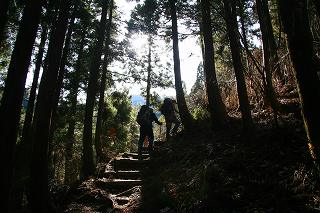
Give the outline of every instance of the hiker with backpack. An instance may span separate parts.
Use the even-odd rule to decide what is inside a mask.
[[[165,98],[162,105],[160,109],[160,112],[164,115],[166,124],[166,140],[168,141],[170,136],[176,134],[178,129],[180,125],[180,122],[177,117],[176,114],[177,111],[175,107],[175,100],[173,100],[169,98]]]
[[[149,153],[152,152],[153,148],[154,135],[153,132],[153,122],[155,122],[159,125],[162,125],[162,122],[159,122],[158,119],[152,109],[146,105],[142,105],[138,113],[137,117],[137,121],[140,126],[140,135],[138,145],[138,151],[139,159],[142,159],[142,149],[143,143],[146,137],[148,138],[149,145],[148,146]]]

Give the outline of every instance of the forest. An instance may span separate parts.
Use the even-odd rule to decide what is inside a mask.
[[[0,192],[1,212],[107,212],[185,213],[190,212],[250,212],[254,213],[279,212],[320,212],[320,0],[95,0],[1,0],[0,7],[0,135],[1,188]],[[154,125],[154,151],[137,160],[139,128],[136,118],[142,103],[151,107],[162,125]],[[176,134],[166,138],[165,118],[160,112],[160,107],[167,96],[175,100],[178,118],[181,124]],[[191,90],[187,90],[184,78],[187,74],[182,69],[187,60],[181,60],[181,46],[189,39],[194,42],[189,44],[190,60],[197,46],[201,51],[201,59],[190,72],[195,76]],[[134,95],[142,96],[144,101],[133,104]],[[141,94],[133,94],[132,88],[141,88]],[[137,49],[137,41],[145,43]],[[169,89],[175,90],[174,96],[169,94]]]

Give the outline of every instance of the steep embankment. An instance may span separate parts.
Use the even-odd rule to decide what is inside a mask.
[[[149,174],[149,187],[145,189],[145,198],[141,200],[144,204],[142,212],[148,212],[156,206],[163,212],[310,212],[319,211],[320,203],[320,197],[319,188],[315,180],[318,177],[314,174],[307,150],[306,143],[301,122],[289,117],[281,123],[282,127],[277,129],[269,126],[267,121],[259,126],[250,138],[241,136],[238,130],[230,128],[229,130],[214,133],[200,128],[195,132],[178,136],[170,142],[164,145],[156,152],[152,162],[152,170]],[[156,200],[149,198],[155,195]]]

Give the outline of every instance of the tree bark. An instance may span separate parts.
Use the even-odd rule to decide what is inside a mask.
[[[151,35],[149,35],[148,42],[148,59],[147,76],[147,83],[146,94],[147,92],[146,97],[146,105],[149,106],[150,104],[150,98],[151,82],[151,75],[152,71],[151,60],[151,52],[152,40]]]
[[[59,68],[58,79],[57,77],[55,92],[53,100],[53,106],[51,120],[49,135],[48,161],[49,177],[52,178],[54,177],[55,171],[53,160],[53,154],[54,156],[53,147],[53,140],[54,134],[58,127],[57,125],[58,119],[58,113],[57,111],[63,85],[63,81],[65,73],[66,67],[67,62],[70,50],[70,47],[72,36],[77,6],[75,6],[70,20],[69,22],[69,26],[67,32],[64,43],[64,46]]]
[[[202,34],[204,39],[204,70],[206,82],[206,89],[208,100],[209,106],[208,106],[212,121],[213,128],[218,128],[225,127],[227,123],[227,113],[223,102],[221,96],[218,84],[215,70],[214,53],[213,39],[211,22],[210,5],[210,0],[202,0],[201,3],[202,20],[203,30]]]
[[[241,31],[243,39],[242,41],[245,48],[249,49],[248,39],[247,38],[247,30],[245,24],[245,13],[244,2],[241,0],[236,1],[238,2],[239,12],[239,21],[241,24]]]
[[[224,0],[225,17],[227,26],[227,31],[229,39],[233,62],[235,74],[237,81],[237,88],[240,107],[241,115],[242,115],[243,125],[245,132],[249,132],[252,128],[253,124],[248,97],[245,79],[244,74],[244,67],[242,63],[241,57],[240,42],[238,34],[238,28],[236,12],[236,6],[232,0]]]
[[[244,59],[246,63],[245,68],[246,71],[249,72],[249,57],[250,57],[248,53],[247,54],[247,50],[249,50],[249,47],[247,33],[245,15],[244,1],[240,0],[238,0],[239,14],[239,20],[241,27],[240,25],[241,31],[241,40],[243,44],[245,51],[245,55]]]
[[[173,51],[174,68],[175,80],[175,85],[177,102],[179,110],[180,117],[183,125],[187,128],[192,128],[192,124],[193,120],[186,103],[183,89],[181,79],[180,62],[179,51],[178,30],[177,23],[176,4],[176,0],[169,0],[170,6],[170,11],[172,22],[172,29]]]
[[[9,208],[10,204],[10,200],[13,174],[14,162],[15,147],[17,140],[17,136],[20,118],[21,105],[24,93],[26,78],[33,48],[41,15],[41,9],[43,4],[43,0],[35,0],[26,2],[19,28],[14,48],[12,53],[7,75],[6,84],[1,101],[0,112],[1,121],[0,124],[0,139],[1,143],[0,152],[2,167],[0,198],[3,204],[1,211],[4,212],[12,212]]]
[[[23,128],[21,142],[22,144],[27,143],[28,143],[27,147],[30,147],[30,153],[31,151],[31,128],[34,109],[34,107],[36,96],[36,92],[38,85],[39,76],[41,67],[42,67],[43,57],[45,48],[45,44],[47,40],[48,30],[47,24],[43,24],[43,27],[41,35],[41,39],[36,61],[32,84],[29,97],[27,110],[26,111]]]
[[[66,149],[65,162],[65,177],[64,181],[66,185],[69,185],[73,183],[73,175],[72,171],[74,171],[72,164],[73,148],[74,143],[75,141],[75,137],[74,137],[76,121],[75,119],[77,107],[77,99],[81,73],[83,56],[83,50],[85,43],[86,31],[87,27],[85,26],[83,31],[82,34],[80,45],[78,51],[78,56],[74,74],[73,78],[69,81],[71,81],[71,88],[69,96],[70,98],[71,106],[69,112],[70,112],[69,117],[68,131],[67,132],[65,144]]]
[[[317,68],[314,63],[313,56],[313,40],[308,17],[307,4],[307,0],[278,0],[279,8],[282,21],[287,37],[288,44],[291,57],[295,70],[295,74],[298,85],[299,93],[302,109],[302,113],[306,131],[308,138],[308,144],[312,158],[317,164],[319,167],[320,145],[320,101],[320,87],[319,89],[320,81],[316,72]]]
[[[101,134],[102,130],[102,118],[104,103],[106,85],[107,77],[107,68],[109,64],[108,60],[110,56],[109,46],[110,44],[111,28],[112,22],[113,4],[113,0],[110,0],[108,22],[106,32],[106,39],[105,44],[104,57],[102,69],[102,74],[100,88],[100,94],[98,106],[98,110],[96,126],[95,139],[95,144],[96,150],[97,160],[101,160],[103,159],[102,152],[102,147],[100,139]]]
[[[14,198],[15,208],[20,208],[22,201],[22,196],[25,188],[27,184],[26,181],[20,181],[25,180],[30,176],[30,168],[32,152],[32,123],[36,93],[41,66],[42,66],[45,43],[47,39],[48,30],[46,22],[42,27],[41,39],[37,56],[33,78],[32,84],[29,97],[28,104],[24,121],[22,134],[21,138],[21,142],[17,144],[16,156],[16,160],[15,182],[20,184],[16,184],[14,188]]]
[[[95,173],[95,165],[93,157],[92,138],[92,133],[93,113],[95,101],[95,97],[97,92],[97,87],[99,76],[99,71],[101,63],[101,58],[102,52],[105,33],[106,25],[106,18],[108,6],[108,0],[103,0],[101,19],[99,24],[99,28],[97,30],[97,42],[94,49],[93,56],[90,66],[90,70],[89,81],[87,90],[87,94],[85,110],[84,126],[83,135],[83,144],[82,167],[82,178],[87,178]]]
[[[270,52],[272,58],[274,59],[278,59],[277,48],[277,46],[274,35],[273,30],[271,18],[269,10],[268,0],[260,0],[261,2],[262,9],[262,13],[263,13],[266,26],[267,36],[268,34]]]
[[[32,212],[48,212],[49,208],[48,174],[48,145],[50,124],[53,105],[53,98],[55,94],[58,73],[62,52],[64,39],[66,33],[70,7],[71,7],[72,0],[61,1],[61,3],[58,18],[50,38],[47,56],[47,66],[44,70],[39,88],[39,92],[37,100],[34,121],[34,145],[31,169],[31,208]]]
[[[273,55],[271,54],[276,54],[271,52],[272,48],[272,43],[271,34],[273,35],[274,34],[269,32],[273,30],[268,28],[271,23],[269,11],[265,9],[265,0],[256,0],[256,5],[259,19],[260,27],[262,35],[263,49],[264,64],[265,84],[265,97],[268,103],[267,104],[271,106],[275,113],[277,112],[278,108],[278,102],[275,91],[274,90],[272,79],[272,67]],[[269,18],[270,23],[269,25],[268,22],[268,16]]]

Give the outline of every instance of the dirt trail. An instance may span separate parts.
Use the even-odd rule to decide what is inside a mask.
[[[112,159],[109,163],[104,165],[103,172],[97,175],[97,178],[90,179],[84,182],[76,189],[71,192],[70,201],[64,212],[132,212],[139,207],[141,200],[141,195],[143,179],[143,173],[148,167],[150,160],[149,154],[143,154],[143,160],[138,160],[138,153],[120,153],[116,158]]]

